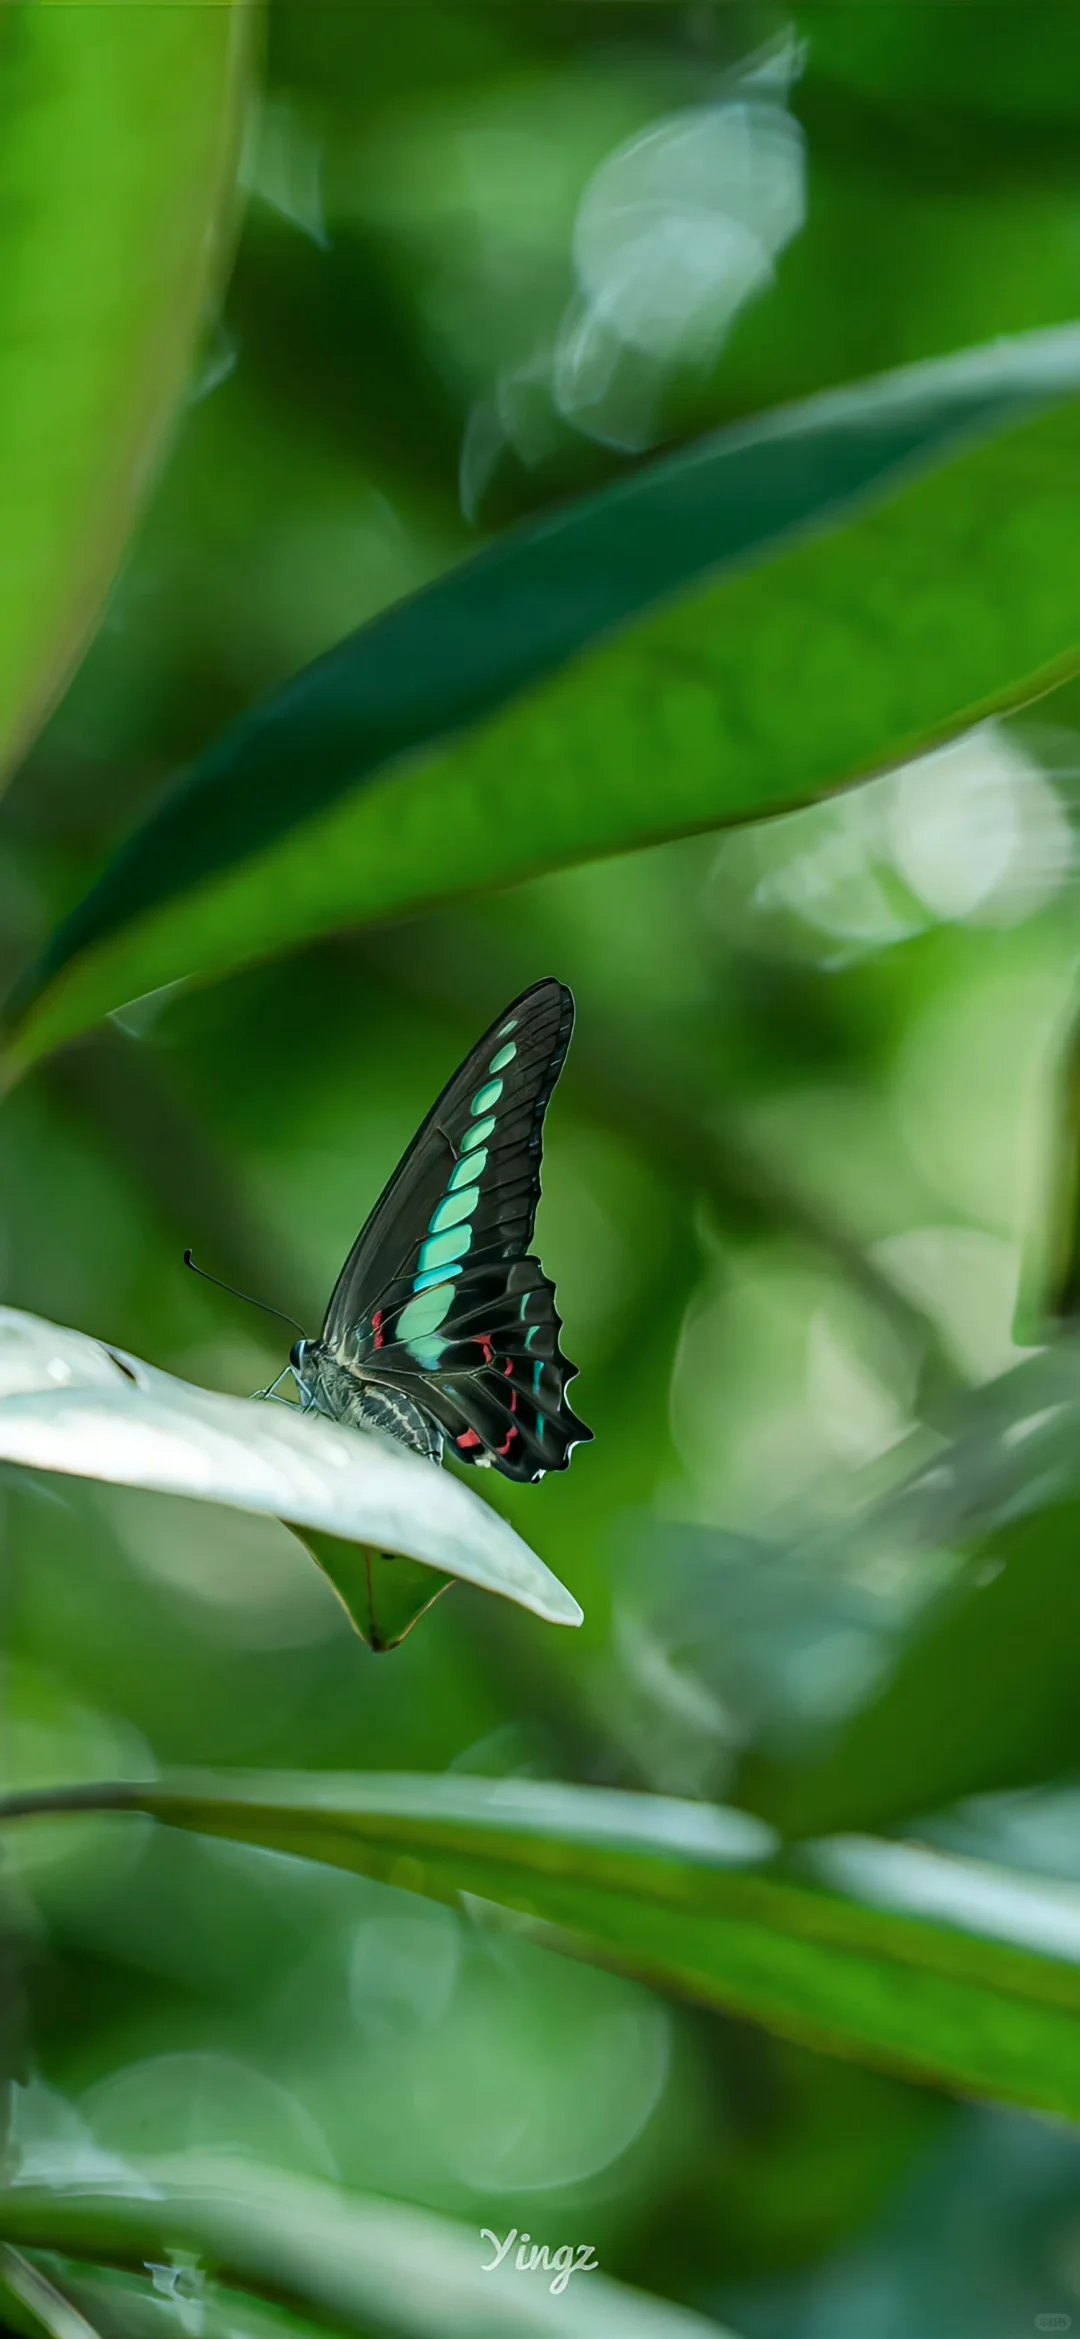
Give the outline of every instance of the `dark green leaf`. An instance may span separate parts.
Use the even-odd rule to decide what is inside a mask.
[[[344,642],[230,730],[132,840],[60,930],[11,1002],[14,1070],[130,999],[188,975],[211,976],[333,928],[397,916],[420,905],[675,834],[786,810],[1048,687],[1080,662],[1080,421],[1075,410],[1010,431],[1039,403],[1075,390],[1080,361],[1074,328],[919,367],[725,432],[497,545]],[[959,441],[1005,432],[927,479]],[[891,489],[885,509],[851,509]],[[656,605],[699,588],[674,610]]]

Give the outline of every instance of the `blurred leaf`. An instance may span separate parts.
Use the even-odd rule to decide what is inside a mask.
[[[222,267],[221,227],[231,202],[240,113],[257,10],[242,6],[180,8],[152,5],[136,9],[22,8],[7,12],[0,52],[0,265],[5,291],[0,353],[0,505],[5,512],[0,565],[0,775],[6,775],[55,698],[96,620],[182,388],[210,293]]]
[[[155,2263],[136,2276],[121,2268],[85,2264],[50,2253],[42,2258],[4,2247],[0,2267],[8,2271],[4,2310],[14,2318],[21,2306],[29,2339],[39,2339],[43,2330],[53,2339],[163,2339],[165,2333],[185,2339],[195,2330],[199,2339],[312,2339],[326,2327],[255,2296],[208,2280],[198,2265],[186,2263],[192,2253],[172,2253],[172,2263]]]
[[[1062,1337],[986,1383],[952,1397],[939,1416],[938,1429],[952,1433],[949,1445],[936,1448],[902,1485],[883,1498],[870,1517],[883,1523],[886,1531],[956,1548],[1021,1514],[1080,1497],[1080,1341]]]
[[[315,2312],[340,2327],[416,2339],[521,2339],[559,2333],[562,2339],[726,2339],[716,2321],[616,2282],[599,2271],[580,2273],[555,2297],[544,2274],[519,2275],[512,2262],[485,2275],[493,2250],[481,2231],[396,2201],[355,2194],[221,2156],[191,2154],[172,2161],[146,2163],[147,2192],[139,2195],[94,2188],[85,2178],[70,2190],[44,2191],[28,2186],[0,2193],[0,2232],[28,2244],[139,2262],[180,2247],[224,2274]]]
[[[6,1798],[0,1818],[55,1811],[132,1809],[194,1830],[330,1863],[453,1903],[463,1892],[526,1914],[549,1944],[612,1965],[690,1998],[742,2015],[808,2045],[890,2068],[922,2081],[1080,2117],[1080,1964],[978,1936],[974,1861],[935,1859],[946,1925],[872,1906],[761,1867],[772,1838],[744,1814],[707,1805],[536,1781],[384,1775],[364,1777],[198,1774],[172,1782],[48,1790]],[[1025,1938],[1022,1884],[1012,1930]],[[1029,1938],[1043,1939],[1035,1912]]]
[[[966,1554],[965,1563],[888,1649],[890,1627],[883,1613],[877,1638],[882,1657],[873,1690],[839,1728],[816,1733],[808,1754],[798,1763],[781,1750],[752,1753],[740,1778],[738,1800],[795,1838],[845,1827],[884,1826],[962,1795],[1026,1785],[1074,1765],[1080,1746],[1076,1717],[1080,1501],[1080,1349],[1075,1339],[1063,1338],[940,1410],[940,1428],[953,1431],[907,1480],[830,1537],[832,1554],[858,1569],[860,1557],[951,1551]],[[848,1586],[839,1596],[834,1585],[823,1612],[852,1622],[879,1599]],[[715,1600],[701,1605],[717,1630],[721,1620]],[[804,1565],[797,1551],[784,1566]]]
[[[83,1335],[11,1308],[0,1311],[0,1461],[221,1503],[283,1519],[300,1533],[309,1528],[400,1553],[429,1570],[430,1599],[451,1575],[512,1599],[553,1623],[580,1624],[579,1605],[509,1525],[457,1479],[386,1439],[306,1416],[288,1405],[263,1406],[196,1387]]]
[[[398,1646],[453,1579],[407,1558],[306,1528],[293,1530],[331,1582],[357,1631],[374,1651],[388,1651]]]
[[[1080,1754],[1080,1505],[1056,1505],[1002,1526],[976,1546],[961,1579],[935,1603],[883,1688],[848,1721],[822,1760],[755,1799],[755,1806],[791,1837],[887,1825],[969,1794],[1026,1786],[1075,1767]]]
[[[72,2299],[44,2270],[19,2251],[5,2245],[0,2248],[0,2305],[6,2322],[29,2339],[100,2339],[99,2331]]]
[[[734,1799],[794,1838],[851,1825],[879,1827],[962,1794],[1044,1778],[1071,1762],[1080,1741],[1072,1722],[1069,1632],[1060,1628],[1075,1606],[1073,1541],[1080,1515],[1080,1343],[1062,1337],[993,1380],[939,1402],[932,1438],[915,1433],[918,1464],[905,1479],[845,1519],[772,1544],[686,1527],[643,1539],[630,1593],[688,1661],[690,1674],[717,1688],[752,1725]],[[824,1700],[807,1699],[803,1682],[792,1706],[796,1651],[814,1675],[814,1651],[823,1651]],[[853,1694],[836,1696],[836,1638],[845,1645]],[[882,1597],[881,1563],[897,1576]]]
[[[1066,327],[919,367],[727,431],[514,535],[354,635],[231,729],[133,839],[55,936],[10,1003],[15,1070],[123,1003],[190,974],[213,975],[322,933],[668,836],[788,809],[1049,687],[1080,662],[1077,412],[1039,421],[953,461],[939,477],[910,479],[969,439],[999,433],[1080,379],[1080,335]],[[472,726],[572,660],[570,671],[432,761],[396,770],[401,758]],[[807,542],[801,532],[889,485],[893,500]],[[671,611],[655,604],[703,583],[707,589]],[[643,622],[612,642],[603,637],[634,616]]]
[[[767,2269],[815,2266],[885,2216],[915,2164],[951,2122],[952,2106],[940,2096],[846,2060],[820,2057],[788,2042],[739,2030],[739,2049],[749,2049],[772,2102],[767,2120],[744,2119],[735,2153],[696,2174],[693,2191],[703,2225],[723,2228],[726,2261],[743,2280]]]

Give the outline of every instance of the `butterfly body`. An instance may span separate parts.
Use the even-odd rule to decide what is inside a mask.
[[[305,1410],[313,1410],[347,1426],[389,1434],[435,1463],[441,1462],[444,1442],[442,1432],[406,1393],[383,1382],[366,1379],[361,1372],[340,1362],[320,1341],[307,1340],[296,1343],[290,1361]]]
[[[297,1343],[290,1362],[305,1407],[357,1428],[385,1431],[435,1462],[446,1449],[473,1466],[493,1466],[512,1479],[531,1480],[567,1466],[573,1446],[592,1437],[566,1401],[566,1386],[576,1370],[561,1352],[553,1286],[528,1249],[539,1195],[544,1114],[568,1048],[574,1005],[567,987],[548,979],[522,994],[475,1047],[433,1107],[357,1239],[331,1297],[321,1338]]]

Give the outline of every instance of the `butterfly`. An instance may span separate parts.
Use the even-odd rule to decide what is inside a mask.
[[[288,1363],[304,1407],[347,1425],[387,1432],[437,1463],[446,1449],[464,1463],[494,1467],[511,1480],[538,1482],[548,1471],[566,1469],[573,1448],[593,1435],[567,1402],[566,1389],[577,1370],[563,1354],[553,1285],[529,1247],[539,1200],[544,1115],[567,1054],[574,1018],[573,995],[563,983],[547,978],[516,998],[472,1050],[435,1103],[359,1234],[332,1292],[320,1338],[296,1342]]]

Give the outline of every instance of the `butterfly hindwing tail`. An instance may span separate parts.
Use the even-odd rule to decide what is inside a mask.
[[[561,1321],[555,1303],[554,1288],[535,1258],[527,1256],[509,1265],[477,1269],[457,1287],[453,1317],[436,1371],[425,1377],[424,1403],[443,1427],[449,1450],[465,1463],[494,1465],[511,1478],[529,1481],[567,1467],[574,1445],[590,1440],[592,1433],[573,1411],[565,1392],[576,1371],[560,1348]]]

